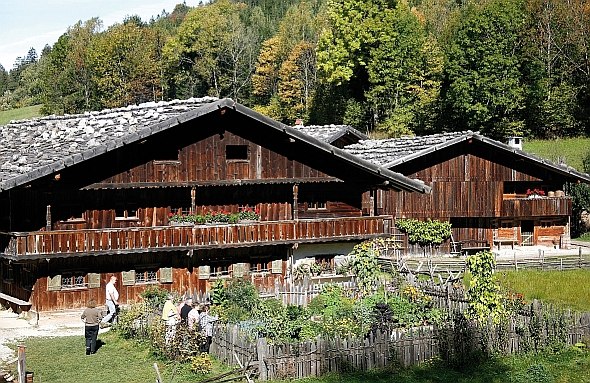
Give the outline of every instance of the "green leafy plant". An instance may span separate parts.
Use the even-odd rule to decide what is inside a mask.
[[[213,223],[237,223],[241,220],[259,220],[260,217],[258,209],[253,209],[249,207],[245,207],[239,212],[234,213],[226,211],[209,211],[202,214],[187,214],[169,213],[168,218],[169,222],[198,224]]]
[[[504,304],[505,299],[500,286],[494,274],[495,264],[494,254],[488,251],[484,251],[467,257],[466,262],[467,269],[471,277],[467,291],[468,305],[466,316],[480,323],[485,323],[490,317],[494,323],[498,323],[507,316],[507,311]]]
[[[212,361],[210,355],[206,353],[202,353],[192,357],[191,360],[191,371],[197,374],[202,375],[209,374],[212,370]]]
[[[220,283],[214,285],[212,297],[214,305],[211,309],[224,321],[232,323],[236,323],[251,318],[251,313],[260,303],[260,299],[256,287],[248,280],[239,278],[235,278],[228,281],[226,284]]]
[[[411,243],[417,243],[423,248],[426,246],[437,246],[441,244],[451,236],[451,226],[450,222],[443,222],[436,220],[427,219],[426,221],[421,221],[414,219],[397,219],[395,225],[399,230],[408,235],[408,241]]]
[[[361,295],[366,295],[373,291],[376,286],[379,276],[381,270],[377,260],[376,241],[366,241],[359,244],[355,245],[350,254],[350,270],[356,277],[357,282]]]

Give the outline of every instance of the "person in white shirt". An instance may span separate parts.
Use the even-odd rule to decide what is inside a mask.
[[[117,309],[118,305],[119,294],[114,284],[117,282],[117,277],[114,275],[112,275],[109,282],[106,286],[106,305],[108,309],[108,314],[102,319],[101,323],[101,327],[108,326],[111,320],[115,314]]]
[[[212,342],[213,326],[214,322],[218,320],[218,316],[213,316],[209,314],[210,303],[205,303],[199,317],[199,322],[201,330],[206,339],[204,344],[201,347],[201,352],[209,353],[210,346]]]

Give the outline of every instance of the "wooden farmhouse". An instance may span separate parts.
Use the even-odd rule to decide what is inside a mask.
[[[394,216],[377,214],[377,206],[387,206],[389,202],[379,201],[381,190],[422,194],[430,191],[424,184],[352,155],[336,147],[259,114],[233,101],[204,98],[147,104],[70,116],[54,116],[11,123],[0,128],[0,302],[41,311],[82,307],[92,298],[104,303],[105,286],[111,274],[117,275],[122,304],[135,301],[146,288],[154,285],[181,293],[209,290],[213,281],[234,276],[249,278],[260,287],[284,282],[296,259],[308,257],[332,263],[334,257],[345,254],[359,241],[390,234]],[[184,217],[190,213],[199,214],[256,210],[260,220],[252,222],[213,222],[188,225],[170,221],[173,216]],[[372,207],[362,203],[365,192],[374,197]]]
[[[579,172],[568,166],[556,164],[523,152],[518,138],[510,145],[493,140],[476,133],[468,131],[407,138],[379,140],[365,140],[345,147],[346,151],[373,163],[410,177],[423,181],[432,188],[431,194],[377,192],[376,212],[401,218],[434,219],[448,221],[452,224],[453,240],[464,243],[464,247],[496,247],[522,245],[539,245],[568,247],[570,239],[570,218],[572,211],[572,199],[564,193],[566,183],[590,182],[590,176]]]

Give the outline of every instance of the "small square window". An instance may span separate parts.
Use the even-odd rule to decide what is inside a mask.
[[[151,283],[158,282],[157,276],[157,272],[154,270],[146,270],[144,271],[136,271],[135,274],[135,282],[136,284],[147,283]]]
[[[210,270],[210,277],[214,278],[217,277],[217,278],[224,277],[230,277],[231,273],[231,265],[218,265],[216,266],[212,266]]]
[[[248,147],[247,145],[226,145],[226,160],[248,160],[249,156],[249,152]]]
[[[61,278],[61,289],[72,289],[83,288],[87,287],[86,284],[86,280],[85,275],[81,275],[71,274],[69,275],[62,275]]]

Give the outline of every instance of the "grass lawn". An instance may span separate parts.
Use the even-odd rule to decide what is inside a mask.
[[[24,108],[13,109],[5,111],[0,111],[0,125],[4,125],[12,120],[29,119],[27,118],[37,117],[41,116],[40,110],[42,105],[34,105],[36,106],[22,107]]]
[[[563,138],[565,139],[547,140],[525,140],[523,144],[523,150],[549,160],[557,162],[559,158],[564,158],[566,163],[579,171],[584,171],[582,162],[584,157],[590,154],[590,138]]]
[[[195,383],[204,377],[193,374],[190,370],[190,365],[164,362],[153,357],[147,346],[128,340],[121,339],[114,333],[99,334],[99,341],[103,342],[96,354],[87,356],[85,352],[84,336],[74,337],[40,338],[30,338],[22,342],[26,345],[27,371],[34,371],[34,381],[38,383],[48,382],[55,383],[143,383],[156,381],[156,375],[153,363],[157,362],[164,383]],[[222,371],[222,366],[216,365],[217,371]]]
[[[500,283],[512,291],[523,294],[526,301],[530,301],[533,299],[539,299],[556,305],[560,307],[566,307],[580,311],[590,311],[590,270],[580,269],[579,270],[557,271],[543,271],[531,270],[505,271],[498,273]]]
[[[186,365],[168,364],[153,358],[146,346],[138,345],[131,341],[118,338],[113,332],[98,336],[104,343],[95,355],[88,356],[84,355],[84,337],[32,338],[25,341],[27,358],[27,370],[34,372],[35,382],[69,383],[73,382],[82,383],[139,383],[154,382],[156,378],[153,362],[158,363],[164,383],[195,383],[206,377],[192,374]],[[477,365],[471,364],[465,368],[456,370],[448,368],[437,362],[426,363],[420,366],[409,369],[393,368],[387,370],[345,374],[332,374],[319,378],[299,380],[304,383],[328,383],[347,382],[352,383],[383,382],[409,383],[422,382],[449,382],[460,383],[509,382],[513,383],[538,382],[553,382],[590,383],[590,351],[573,348],[560,353],[514,356],[492,359]],[[216,364],[215,374],[222,372],[222,366]]]

